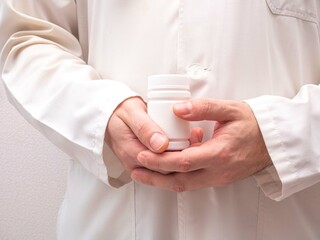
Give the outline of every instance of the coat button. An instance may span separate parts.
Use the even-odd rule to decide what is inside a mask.
[[[204,67],[198,64],[193,64],[188,67],[187,67],[186,71],[188,76],[189,76],[193,79],[202,79],[206,78],[207,73],[210,69],[208,67]]]

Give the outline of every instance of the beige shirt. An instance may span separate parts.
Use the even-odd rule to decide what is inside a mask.
[[[237,240],[265,239],[282,240],[320,239],[320,207],[320,86],[320,57],[319,28],[320,1],[316,0],[163,0],[159,1],[86,0],[3,0],[0,4],[0,37],[2,78],[10,101],[26,119],[57,146],[72,157],[66,195],[59,214],[58,229],[58,239],[96,240],[107,239],[173,239],[204,240],[208,239]],[[191,89],[193,99],[201,97],[242,100],[250,105],[257,119],[274,165],[250,177],[224,188],[210,188],[176,194],[132,182],[117,159],[104,142],[104,132],[110,116],[115,108],[126,98],[138,95],[146,98],[147,78],[150,74],[187,74],[192,78]],[[205,129],[207,139],[212,133],[213,122],[196,123]]]

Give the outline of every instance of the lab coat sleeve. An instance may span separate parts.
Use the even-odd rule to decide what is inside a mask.
[[[316,85],[305,85],[300,90],[298,94],[292,99],[276,96],[263,96],[246,101],[252,109],[257,120],[270,156],[274,164],[259,172],[254,176],[258,184],[269,198],[279,201],[293,194],[320,182],[320,86]]]
[[[124,173],[122,166],[104,141],[105,130],[109,119],[116,107],[124,100],[137,94],[122,83],[106,79],[101,79],[98,73],[82,59],[82,51],[77,36],[76,1],[66,0],[43,1],[37,0],[30,1],[18,0],[7,0],[0,3],[0,27],[1,69],[2,77],[9,101],[15,106],[22,116],[52,142],[76,161],[80,162],[83,167],[107,184],[117,187],[131,180]]]

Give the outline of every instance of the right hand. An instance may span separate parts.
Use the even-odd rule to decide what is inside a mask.
[[[148,149],[155,153],[159,153],[163,152],[167,149],[169,142],[168,138],[160,127],[150,119],[147,113],[147,107],[140,97],[133,97],[125,100],[118,106],[110,118],[106,131],[105,138],[105,142],[108,144],[119,159],[124,167],[126,171],[130,172],[137,167],[142,167],[140,163],[137,161],[137,157],[140,152]]]

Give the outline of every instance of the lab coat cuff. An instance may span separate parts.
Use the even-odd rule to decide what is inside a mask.
[[[271,106],[276,103],[276,99],[269,96],[262,96],[262,97],[251,99],[245,101],[251,108],[257,121],[269,154],[273,163],[273,165],[262,170],[254,175],[255,180],[267,197],[274,200],[279,201],[292,194],[293,183],[294,178],[296,178],[296,173],[293,166],[290,163],[286,148],[282,141],[282,137],[279,130],[277,129],[277,125],[272,114],[277,114],[273,110]]]
[[[105,143],[105,132],[110,118],[113,112],[117,107],[120,104],[125,100],[131,97],[140,96],[125,85],[119,84],[118,89],[115,89],[116,94],[111,102],[106,103],[102,96],[100,110],[101,113],[97,122],[96,132],[95,130],[94,146],[93,150],[96,159],[97,167],[96,171],[99,178],[101,180],[108,185],[112,187],[118,188],[131,181],[130,175],[125,171],[121,163],[110,147]],[[106,108],[106,104],[108,105]]]

